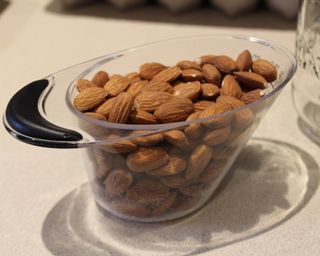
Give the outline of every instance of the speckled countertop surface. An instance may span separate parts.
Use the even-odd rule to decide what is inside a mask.
[[[79,150],[61,150],[40,148],[21,143],[11,137],[1,127],[0,160],[1,171],[0,176],[0,250],[2,255],[112,255],[269,255],[292,255],[307,256],[320,254],[320,193],[318,187],[319,179],[320,149],[301,133],[297,124],[297,118],[291,99],[291,87],[287,86],[255,133],[253,139],[237,161],[233,174],[229,175],[213,200],[202,210],[189,218],[167,224],[141,225],[120,221],[110,217],[102,217],[97,211],[88,192],[87,179]],[[126,15],[98,7],[67,13],[58,12],[48,1],[37,0],[15,1],[0,6],[0,48],[1,86],[0,103],[2,114],[11,96],[23,85],[60,69],[94,57],[147,42],[176,36],[213,33],[231,33],[258,36],[275,41],[294,49],[294,25],[264,14],[229,21],[215,13],[182,14],[180,18],[154,10],[134,11]],[[184,25],[174,22],[180,19],[186,21]],[[248,155],[256,157],[248,164]]]

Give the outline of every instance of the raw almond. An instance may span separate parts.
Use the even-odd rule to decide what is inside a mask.
[[[224,55],[218,55],[220,56],[215,56],[212,61],[212,63],[220,72],[228,74],[229,73],[231,73],[237,69],[236,63],[233,59],[228,56]]]
[[[185,178],[185,174],[186,173],[182,172],[181,173],[169,176],[161,176],[160,179],[162,183],[171,188],[178,188],[183,186],[187,186],[192,182]]]
[[[246,105],[256,101],[260,99],[264,94],[262,90],[260,89],[255,89],[257,90],[253,90],[243,94],[241,98],[241,102],[242,100]]]
[[[96,107],[102,103],[105,99],[108,93],[103,88],[95,87],[92,87],[85,89],[78,94],[75,98],[74,101],[74,107],[80,111],[87,111],[92,109]]]
[[[187,126],[184,130],[185,135],[190,139],[193,140],[199,139],[203,134],[203,128],[199,122],[193,122],[195,123],[191,123],[188,127]],[[201,112],[196,112],[192,114],[187,118],[187,121],[195,120],[199,118]]]
[[[220,92],[222,94],[220,95],[231,96],[240,99],[242,95],[242,90],[239,84],[235,78],[231,75],[226,75],[223,80]]]
[[[195,148],[191,154],[190,158],[188,162],[188,165],[185,176],[187,180],[193,180],[200,176],[200,175],[207,166],[211,159],[213,151],[212,150],[209,146],[202,144]]]
[[[85,112],[84,114],[87,116],[98,120],[107,121],[106,117],[105,116],[98,113],[92,112]]]
[[[121,200],[112,201],[110,207],[111,205],[112,210],[121,214],[123,214],[132,217],[132,216],[136,217],[140,217],[140,218],[149,216],[151,214],[152,210],[148,207],[140,204],[128,202],[127,200],[123,199]]]
[[[234,72],[234,74],[237,80],[246,88],[251,90],[256,89],[264,89],[267,82],[264,77],[256,73],[242,71],[240,72]]]
[[[130,133],[130,136],[134,136],[141,135],[140,137],[137,137],[133,139],[133,141],[136,145],[141,146],[152,146],[164,140],[164,135],[160,133],[145,135],[148,131],[137,130]]]
[[[233,117],[230,113],[224,114],[225,113],[233,109],[230,105],[222,103],[217,103],[214,105],[210,106],[201,113],[199,117],[201,118],[205,118],[212,117],[210,120],[203,122],[203,125],[208,126],[206,127],[213,128],[222,127],[228,125],[231,121]],[[215,117],[216,115],[220,115],[219,117]]]
[[[177,174],[185,170],[187,166],[187,163],[185,159],[179,155],[173,154],[171,155],[169,155],[169,160],[167,164],[163,166],[148,173],[148,174],[156,176],[169,176]]]
[[[93,152],[94,158],[98,166],[98,170],[97,175],[98,179],[105,179],[111,170],[113,166],[113,160],[111,154],[102,151],[95,147],[92,152]]]
[[[202,101],[199,101],[195,103],[194,104],[195,112],[201,112],[206,109],[210,107],[211,106],[215,105],[216,103],[212,101],[200,100]]]
[[[194,111],[194,107],[192,103],[189,99],[181,97],[174,97],[157,107],[154,113],[154,114],[159,122],[164,123],[169,123],[183,121]]]
[[[221,75],[217,68],[214,65],[210,64],[205,64],[204,66],[203,64],[202,71],[205,79],[208,83],[212,83],[218,86],[222,85],[221,84]]]
[[[263,59],[259,59],[259,60],[254,61],[252,67],[253,72],[254,72],[260,75],[265,78],[267,82],[272,82],[276,80],[277,78],[277,70],[275,66],[271,63],[268,61]]]
[[[181,69],[183,70],[186,69],[192,69],[201,70],[201,68],[199,64],[194,61],[184,60],[179,62],[175,65],[177,66]]]
[[[231,128],[230,125],[227,125],[227,126],[219,128],[212,130],[208,130],[205,135],[204,134],[203,140],[206,145],[213,146],[220,144],[226,141],[231,132]]]
[[[131,94],[134,98],[135,97],[141,92],[143,88],[147,86],[150,83],[146,80],[139,80],[141,81],[137,81],[131,84],[127,90],[127,92]]]
[[[111,153],[120,153],[118,154],[131,152],[135,150],[136,150],[137,146],[136,144],[129,140],[124,140],[119,137],[114,135],[111,135],[107,137],[106,140],[107,141],[115,140],[116,142],[104,145],[99,145],[98,148],[103,151],[105,151]]]
[[[187,139],[185,135],[182,131],[178,130],[172,130],[164,133],[164,138],[171,144],[178,147],[183,147],[187,145],[188,144]]]
[[[202,72],[200,70],[194,69],[183,69],[181,73],[182,80],[186,82],[197,81],[201,81],[203,78],[204,77]]]
[[[175,67],[170,67],[163,70],[154,76],[152,80],[159,81],[167,82],[169,83],[174,81],[180,76],[182,71],[181,70],[179,67],[173,66]]]
[[[92,87],[97,87],[95,86],[97,85],[92,82],[86,79],[80,79],[79,81],[78,79],[76,86],[78,91],[80,92],[84,90],[85,89]]]
[[[143,90],[148,90],[159,91],[171,93],[173,92],[173,88],[169,83],[160,81],[152,80],[144,87],[143,86]]]
[[[124,77],[130,80],[130,83],[131,85],[136,82],[141,81],[141,78],[138,72],[133,72],[129,73]]]
[[[196,100],[199,96],[201,92],[201,86],[200,82],[196,81],[195,82],[181,83],[178,85],[174,87],[173,94],[175,96],[181,96],[189,99],[193,101],[194,100]]]
[[[113,75],[110,79],[105,85],[104,88],[108,93],[109,95],[113,97],[116,96],[122,92],[126,91],[130,84],[130,80],[120,75]]]
[[[109,78],[109,76],[107,72],[103,71],[98,71],[100,72],[97,72],[94,76],[91,81],[97,86],[100,87],[104,87],[104,85],[108,82]]]
[[[251,69],[252,65],[252,58],[251,54],[248,50],[244,50],[243,52],[239,54],[236,60],[236,64],[238,72],[239,71],[249,71]]]
[[[159,63],[155,63],[156,62],[152,63],[146,63],[140,66],[140,70],[139,73],[141,78],[143,79],[150,80],[156,75],[160,72],[167,68],[165,65]]]
[[[210,99],[211,100],[215,99],[220,95],[220,91],[219,87],[211,83],[203,83],[202,85],[201,83],[202,94],[202,98],[206,99]]]
[[[167,212],[174,203],[176,199],[177,193],[173,191],[171,192],[170,192],[169,196],[160,203],[154,208],[152,212],[152,216],[158,216],[163,214]]]
[[[157,121],[156,117],[152,114],[142,110],[137,110],[139,111],[133,111],[130,116],[130,119],[131,123],[136,124],[156,124],[157,122]]]
[[[168,163],[169,158],[167,152],[163,149],[159,147],[140,147],[134,152],[128,155],[127,160],[127,164],[131,171],[139,173],[142,172],[148,172],[152,170],[160,167]]]
[[[111,98],[107,100],[96,109],[95,112],[104,116],[105,116],[107,119],[110,113],[111,108],[116,98],[114,97],[115,98]]]
[[[131,173],[125,170],[121,169],[118,169],[111,171],[108,176],[104,183],[107,191],[108,192],[112,194],[120,194],[126,192],[133,182],[133,178]]]
[[[189,196],[191,197],[196,195],[197,194],[201,193],[201,192],[205,187],[205,185],[201,183],[194,183],[196,184],[192,184],[188,186],[181,187],[179,188],[179,192],[184,195]]]
[[[130,115],[133,104],[133,97],[130,93],[126,92],[121,92],[115,99],[110,110],[108,121],[118,123],[126,123]]]
[[[220,176],[223,171],[225,167],[226,166],[222,163],[218,161],[212,161],[208,166],[202,173],[198,178],[197,181],[206,184],[210,184],[211,182],[215,182],[219,176]]]
[[[205,55],[200,57],[200,61],[201,65],[207,64],[209,64],[207,63],[212,64],[215,57],[214,55]]]
[[[165,92],[155,91],[147,90],[149,91],[143,91],[136,96],[134,100],[134,106],[136,110],[140,110],[148,112],[152,112],[158,107],[169,100],[173,97],[170,93]]]

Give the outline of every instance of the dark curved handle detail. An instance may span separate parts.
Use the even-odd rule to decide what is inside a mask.
[[[82,140],[82,135],[77,132],[54,125],[42,117],[39,111],[38,106],[39,97],[49,84],[48,80],[44,79],[42,80],[34,81],[21,89],[14,95],[8,104],[5,114],[5,118],[8,125],[7,129],[11,132],[15,133],[14,136],[23,141],[34,145],[55,148],[76,148],[78,144],[69,142],[76,142]]]

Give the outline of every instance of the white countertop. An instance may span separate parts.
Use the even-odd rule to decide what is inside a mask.
[[[3,113],[10,98],[18,89],[29,82],[43,77],[62,68],[81,62],[88,59],[147,42],[178,36],[211,33],[232,33],[258,36],[275,41],[293,50],[295,34],[294,30],[286,30],[287,23],[271,16],[262,19],[279,24],[279,29],[272,29],[269,22],[266,29],[260,28],[261,20],[255,23],[253,18],[250,29],[250,18],[238,18],[224,26],[206,11],[204,16],[198,14],[199,22],[192,22],[194,15],[181,15],[181,19],[189,20],[189,24],[172,23],[179,18],[168,15],[166,22],[160,22],[160,18],[154,17],[158,12],[147,14],[138,11],[128,14],[131,18],[127,20],[113,10],[106,10],[105,16],[100,7],[86,13],[71,14],[54,12],[52,8],[46,9],[46,0],[27,0],[25,1],[13,1],[0,12],[0,53],[1,81],[0,108]],[[88,181],[82,164],[80,150],[49,149],[31,146],[15,140],[2,128],[0,132],[1,139],[0,148],[0,189],[0,250],[2,255],[107,255],[104,244],[91,237],[83,242],[81,233],[73,234],[72,225],[62,222],[71,215],[66,205],[75,193],[67,195],[76,189],[85,197],[87,187],[80,187]],[[303,155],[301,164],[307,167],[307,173],[302,173],[301,188],[290,188],[294,183],[291,176],[281,181],[289,188],[280,195],[285,198],[296,194],[286,195],[287,190],[303,194],[302,202],[290,213],[290,206],[273,206],[273,202],[268,202],[272,207],[265,212],[255,215],[256,219],[243,226],[240,231],[230,225],[237,222],[237,212],[234,212],[234,220],[223,220],[223,216],[219,215],[219,219],[229,224],[228,233],[224,233],[220,238],[229,241],[218,246],[200,250],[203,255],[292,255],[307,256],[320,254],[320,193],[317,187],[319,181],[320,149],[301,133],[297,125],[297,117],[291,99],[291,87],[287,86],[253,136],[263,138],[281,148]],[[141,234],[136,232],[132,237],[126,236],[126,245],[118,244],[119,250],[133,246],[132,250],[143,250],[141,243],[133,243],[145,232],[150,232],[150,227],[142,227],[137,228]],[[199,240],[199,244],[212,244],[213,234],[219,239],[219,231],[212,227],[212,233]],[[191,240],[185,236],[185,240],[177,239],[177,252],[167,251],[168,255],[178,255],[179,247]],[[218,195],[215,203],[219,205],[219,197],[232,192],[230,186],[226,186],[226,192]],[[277,215],[279,208],[286,217]],[[204,224],[199,221],[199,234]],[[159,236],[159,243],[164,242],[163,237]],[[123,225],[119,221],[110,219],[119,225]],[[79,221],[79,226],[89,220]],[[269,187],[271,195],[274,187]],[[134,224],[128,232],[133,232]],[[239,222],[245,219],[239,216]],[[147,249],[143,255],[149,255]],[[270,216],[280,218],[274,220]],[[246,28],[239,27],[242,23]],[[259,160],[265,160],[262,155]],[[212,22],[205,20],[212,18]],[[100,238],[105,243],[109,242]]]

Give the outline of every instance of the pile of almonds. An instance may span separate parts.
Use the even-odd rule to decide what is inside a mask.
[[[78,95],[74,98],[74,107],[89,117],[105,121],[124,124],[150,125],[171,123],[183,121],[193,121],[189,124],[177,129],[159,133],[145,135],[146,131],[140,129],[124,134],[118,130],[108,129],[105,134],[106,140],[116,140],[113,144],[94,146],[89,153],[95,165],[95,182],[100,191],[100,200],[104,200],[109,210],[122,216],[147,217],[160,217],[176,213],[182,213],[195,207],[200,198],[208,197],[212,194],[211,184],[217,179],[240,145],[247,140],[254,126],[256,110],[244,107],[248,104],[256,101],[264,96],[264,90],[268,84],[277,79],[277,68],[265,59],[252,60],[251,52],[245,50],[234,60],[226,55],[210,55],[202,56],[199,61],[184,60],[171,67],[158,63],[146,63],[140,66],[139,72],[133,72],[124,76],[117,74],[111,76],[105,71],[98,71],[91,80],[81,79],[77,82]],[[231,113],[227,112],[238,108],[242,109]],[[120,139],[129,135],[132,139]]]

